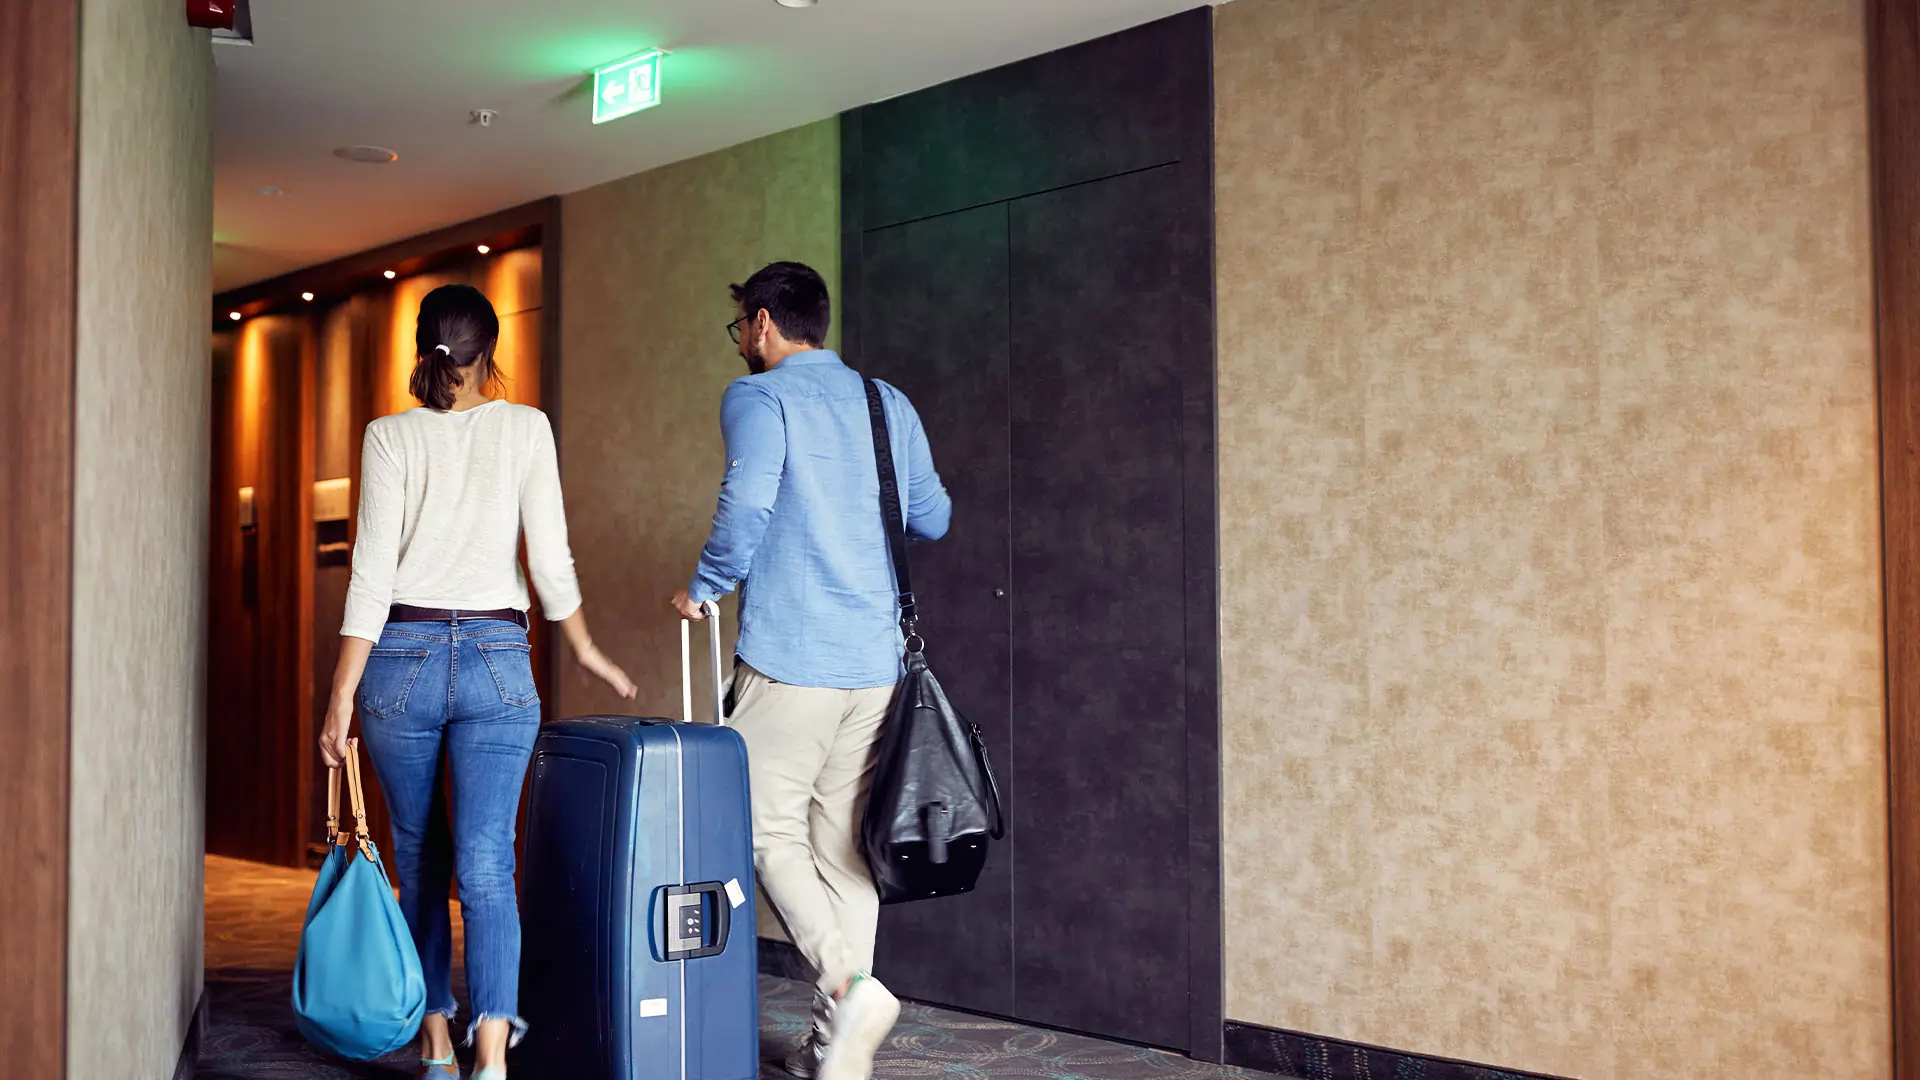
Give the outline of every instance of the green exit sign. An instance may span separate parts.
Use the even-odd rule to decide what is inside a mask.
[[[661,62],[665,53],[656,49],[596,69],[594,82],[593,123],[600,124],[656,106],[661,102]]]

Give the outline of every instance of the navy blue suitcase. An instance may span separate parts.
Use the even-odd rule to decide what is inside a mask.
[[[716,723],[692,723],[687,624],[682,622],[683,721],[610,716],[564,719],[544,726],[534,747],[522,883],[523,950],[520,1004],[531,1030],[514,1058],[515,1075],[535,1080],[754,1080],[759,1074],[757,960],[750,807],[745,743],[720,717],[719,613],[710,611]]]

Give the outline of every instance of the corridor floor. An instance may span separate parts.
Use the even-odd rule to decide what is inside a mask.
[[[310,1048],[295,1030],[289,1004],[291,969],[313,874],[211,857],[206,863],[206,975],[211,1025],[198,1063],[200,1080],[279,1080],[293,1077],[350,1080],[405,1080],[413,1076],[407,1054],[360,1066],[328,1058]],[[1114,1080],[1237,1080],[1255,1075],[1199,1064],[1179,1056],[909,1004],[875,1069],[878,1080],[951,1077],[984,1080],[1027,1078]],[[789,1080],[776,1061],[797,1039],[805,1024],[809,995],[798,983],[762,978],[762,1075],[765,1080]]]

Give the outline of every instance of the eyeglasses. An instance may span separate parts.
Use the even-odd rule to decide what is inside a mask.
[[[752,316],[743,316],[727,325],[727,333],[734,344],[740,344],[744,325],[751,320]]]

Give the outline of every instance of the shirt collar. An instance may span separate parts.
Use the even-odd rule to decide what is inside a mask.
[[[832,350],[821,349],[801,352],[790,355],[775,366],[774,371],[792,367],[801,367],[822,364],[836,364],[841,363],[840,357]]]

